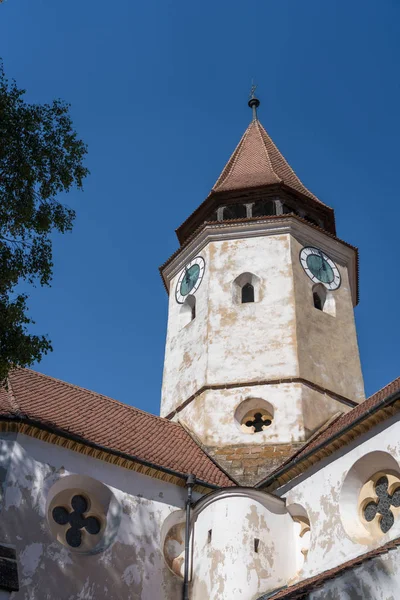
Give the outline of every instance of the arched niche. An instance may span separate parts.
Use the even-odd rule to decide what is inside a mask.
[[[179,324],[181,330],[183,328],[195,319],[196,315],[196,299],[194,295],[188,295],[184,302],[180,307],[179,320]]]
[[[251,272],[244,272],[233,281],[232,288],[232,299],[234,304],[240,304],[252,302],[258,302],[260,298],[260,278]]]

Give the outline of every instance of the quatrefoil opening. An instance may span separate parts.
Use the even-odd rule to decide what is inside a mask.
[[[362,515],[366,523],[374,525],[384,534],[388,532],[394,524],[395,518],[395,514],[400,507],[400,480],[392,475],[378,474],[369,483],[369,491],[372,492],[371,497],[365,499],[363,503]]]
[[[69,524],[70,527],[65,531],[65,537],[67,544],[73,548],[79,548],[82,543],[82,537],[84,530],[91,535],[97,535],[101,529],[101,522],[95,517],[87,514],[89,510],[89,503],[85,497],[81,495],[74,495],[71,500],[71,506],[72,510],[70,511],[64,506],[57,506],[53,508],[52,513],[53,520],[59,525],[64,526]]]
[[[245,414],[242,419],[241,426],[242,430],[246,433],[258,433],[266,430],[272,423],[272,417],[270,413],[265,410],[259,409],[253,409]]]

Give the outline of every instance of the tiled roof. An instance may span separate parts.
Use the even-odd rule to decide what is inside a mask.
[[[306,579],[299,583],[276,592],[275,594],[270,592],[260,597],[258,600],[300,600],[307,597],[313,591],[321,587],[328,581],[342,575],[347,571],[357,567],[367,561],[375,558],[392,550],[397,548],[400,544],[400,538],[396,538],[382,546],[367,553],[361,555],[338,566],[329,570],[323,572],[316,576]]]
[[[275,145],[259,121],[254,119],[248,127],[213,188],[214,192],[248,188],[283,183],[297,191],[322,204],[301,182]]]
[[[45,426],[58,432],[64,432],[100,448],[120,453],[135,460],[184,475],[192,473],[202,482],[216,486],[225,487],[234,485],[227,475],[221,470],[216,465],[179,424],[150,414],[110,398],[27,369],[17,369],[11,372],[9,390],[0,389],[0,420],[6,418],[26,421]]]
[[[268,484],[268,480],[274,477],[281,471],[290,467],[294,462],[298,462],[318,449],[322,445],[327,444],[335,438],[346,431],[361,418],[367,418],[373,410],[384,400],[396,392],[400,391],[400,377],[391,382],[357,406],[337,419],[328,427],[299,450],[277,468],[274,472],[270,474],[266,480],[259,483],[256,487],[261,487]]]

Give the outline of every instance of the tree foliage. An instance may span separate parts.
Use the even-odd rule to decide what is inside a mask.
[[[45,335],[40,336],[29,333],[29,326],[35,322],[28,316],[27,294],[21,291],[21,283],[50,285],[53,270],[51,232],[55,231],[63,233],[72,229],[75,212],[57,200],[58,195],[74,187],[81,188],[88,171],[82,162],[87,152],[86,145],[77,137],[69,112],[69,105],[57,99],[50,104],[28,104],[24,98],[25,90],[19,89],[14,81],[7,80],[0,61],[0,381],[5,379],[13,366],[30,366],[53,348]]]

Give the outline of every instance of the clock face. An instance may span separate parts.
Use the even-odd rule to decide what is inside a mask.
[[[340,274],[336,265],[327,255],[318,248],[310,247],[304,247],[300,253],[300,261],[305,271],[312,281],[324,284],[327,289],[332,290],[339,288],[341,281]]]
[[[205,260],[200,256],[198,256],[187,264],[181,272],[179,276],[176,288],[176,301],[183,304],[188,294],[194,294],[200,285],[203,277],[205,266]]]

